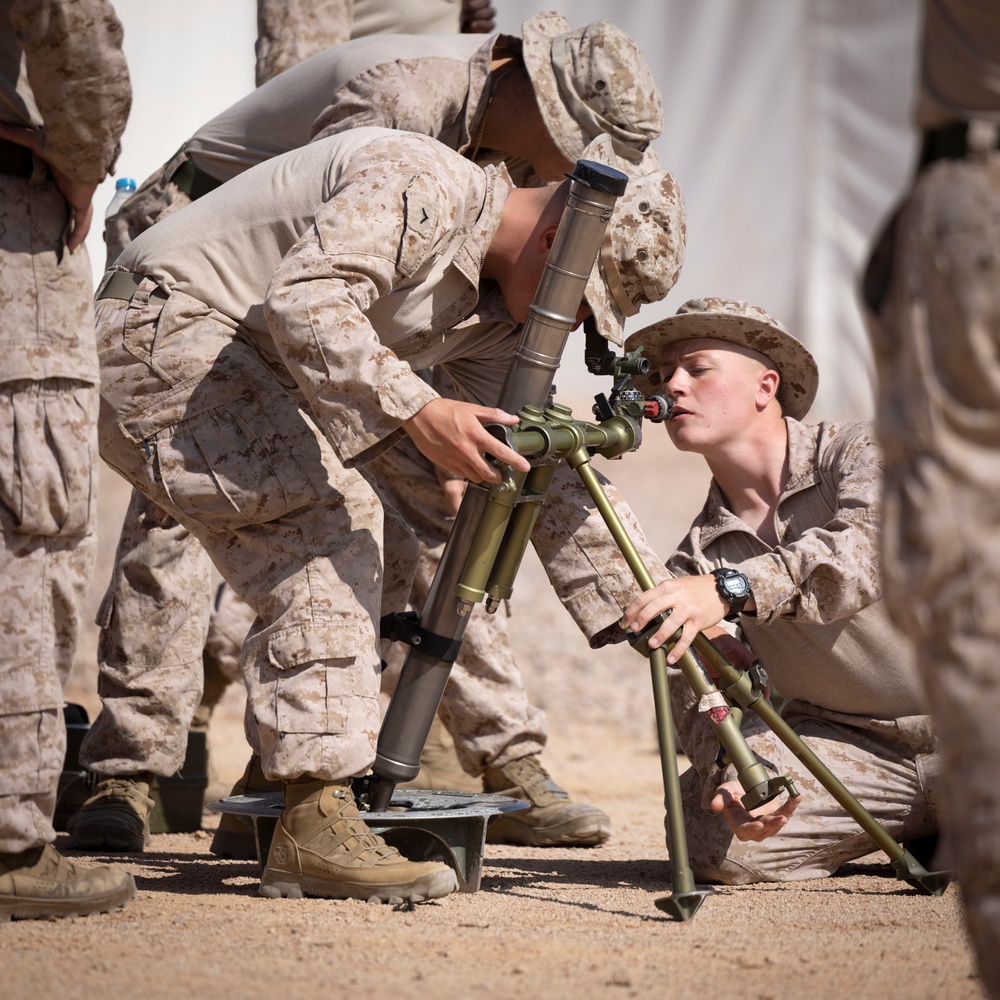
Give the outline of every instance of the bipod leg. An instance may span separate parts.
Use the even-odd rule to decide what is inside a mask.
[[[746,674],[738,670],[717,650],[703,633],[699,633],[692,645],[702,657],[713,665],[720,675],[719,687],[728,698],[745,709],[752,708],[764,722],[806,767],[888,857],[899,879],[929,895],[940,896],[953,878],[950,871],[928,872],[908,850],[901,846],[828,768],[764,697],[752,693]]]
[[[668,689],[665,652],[663,648],[652,650],[643,642],[639,651],[649,658],[667,815],[668,845],[672,868],[672,895],[655,900],[657,908],[683,922],[694,916],[706,896],[714,891],[696,889],[688,856],[687,843],[676,756],[676,740]],[[584,447],[567,456],[568,463],[579,475],[641,588],[646,591],[654,587],[653,581],[591,465],[589,455]]]
[[[649,650],[649,659],[651,672],[667,821],[667,840],[672,869],[672,894],[654,900],[656,907],[679,921],[686,921],[692,918],[712,889],[696,889],[689,859],[676,751],[676,738],[671,710],[664,649]]]

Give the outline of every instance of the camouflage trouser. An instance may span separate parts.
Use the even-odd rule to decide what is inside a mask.
[[[379,719],[378,688],[380,658],[376,629],[382,608],[403,608],[417,551],[412,534],[363,473],[343,467],[320,431],[253,350],[231,341],[231,333],[206,314],[186,319],[203,350],[229,344],[227,388],[210,397],[219,404],[191,412],[178,424],[152,430],[171,394],[169,384],[131,352],[150,346],[157,310],[145,304],[146,286],[131,306],[114,299],[98,302],[98,327],[103,334],[101,449],[103,457],[155,503],[184,523],[197,537],[226,579],[257,614],[255,625],[244,645],[244,676],[266,773],[278,779],[310,774],[333,781],[364,772],[371,763]],[[129,349],[122,343],[125,318],[130,318]],[[252,384],[254,392],[236,391]]]
[[[189,726],[203,690],[203,652],[208,632],[212,590],[212,563],[203,546],[181,524],[137,491],[133,491],[123,522],[111,583],[99,610],[97,623],[100,627],[98,690],[103,705],[81,745],[80,763],[102,775],[132,774],[148,771],[165,776],[173,775],[183,763]]]
[[[173,774],[183,761],[187,728],[201,695],[204,657],[210,657],[225,676],[235,679],[242,639],[254,616],[232,592],[211,614],[210,561],[196,537],[135,490],[126,514],[111,583],[100,612],[99,689],[103,706],[81,748],[80,761],[100,774],[130,774],[148,770],[161,775]],[[473,775],[543,749],[548,737],[544,713],[530,704],[508,637],[508,609],[505,604],[492,616],[477,608],[469,620],[460,654],[443,695],[440,713],[465,770]],[[406,439],[369,466],[381,490],[416,533],[421,549],[409,603],[419,611],[431,586],[452,521],[430,462]],[[603,550],[609,542],[600,525],[572,514],[573,497],[565,477],[553,486],[550,506],[560,514],[554,528],[544,525],[536,532],[548,564],[559,558],[563,577],[573,565],[576,584],[566,604],[583,631],[593,635],[615,613],[604,594],[625,590],[625,576],[604,580],[586,552]],[[608,484],[609,494],[647,559],[652,557],[636,522],[619,494]],[[406,648],[394,647],[385,652],[390,667],[398,667]],[[248,727],[247,738],[256,750],[258,736]]]
[[[884,248],[894,252],[884,306],[871,327],[880,378],[878,429],[886,455],[884,537],[885,589],[891,612],[915,643],[935,726],[941,740],[947,800],[942,815],[950,854],[963,894],[968,925],[983,977],[993,995],[1000,996],[1000,694],[1000,153],[938,162],[923,171],[900,213]]]
[[[5,544],[0,549],[0,631],[3,635],[0,667],[0,852],[16,852],[56,839],[51,825],[57,787],[65,756],[65,728],[62,714],[63,690],[72,668],[80,622],[79,613],[91,577],[95,552],[97,387],[65,379],[51,379],[40,382],[17,381],[0,385],[0,520]]]
[[[715,766],[719,743],[709,722],[699,715],[694,698],[679,671],[670,671],[671,698],[678,718],[678,736],[693,765],[681,778],[690,861],[697,880],[737,885],[763,881],[790,881],[829,876],[842,865],[877,850],[872,840],[787,747],[752,712],[745,716],[742,729],[751,748],[772,775],[789,775],[803,797],[797,809],[779,833],[761,842],[741,842],[732,835],[722,818],[707,809],[718,785],[735,777],[734,769]],[[937,829],[937,807],[939,759],[928,716],[916,716],[890,721],[869,719],[821,710],[804,702],[788,701],[782,709],[785,721],[858,800],[897,840],[909,840],[933,834]]]
[[[68,205],[37,160],[31,179],[0,173],[0,527],[3,533],[0,566],[0,852],[16,852],[55,840],[52,821],[58,782],[64,761],[63,689],[74,663],[80,612],[93,567],[95,550],[97,389],[92,307],[92,274],[85,247],[70,255],[63,245]]]
[[[111,582],[98,612],[97,623],[100,629],[98,690],[103,705],[80,749],[80,762],[102,775],[132,774],[147,771],[166,776],[174,774],[184,761],[188,727],[202,693],[204,649],[210,625],[212,564],[204,549],[177,520],[133,489],[121,530]],[[181,150],[145,181],[118,212],[104,223],[108,268],[135,238],[156,222],[191,204],[191,197],[170,180],[188,157]]]
[[[239,657],[243,640],[253,623],[254,613],[227,587],[215,608],[211,600],[211,562],[201,543],[175,520],[134,490],[123,526],[112,581],[100,611],[99,688],[103,706],[81,747],[81,762],[101,774],[131,774],[146,770],[165,775],[173,774],[183,761],[188,726],[202,693],[203,661],[209,658],[230,681],[239,677]],[[543,713],[530,705],[507,636],[506,607],[493,616],[478,610],[469,620],[459,662],[454,665],[440,711],[465,768],[473,774],[543,748],[547,734]],[[429,462],[406,440],[371,465],[380,488],[418,534],[422,548],[411,602],[419,609],[431,584],[450,524],[442,492]],[[386,651],[389,663],[400,659],[405,647]],[[250,727],[247,738],[256,749],[259,739]]]
[[[145,342],[154,313],[139,294],[130,308],[115,300],[99,302],[99,317],[105,336],[105,398],[112,408],[143,401],[119,427],[111,418],[102,423],[102,455],[162,508],[181,519],[205,546],[221,573],[259,615],[244,656],[244,672],[268,772],[285,778],[304,771],[331,778],[357,773],[370,763],[378,713],[367,702],[378,661],[374,625],[380,612],[403,609],[416,559],[415,540],[391,503],[380,504],[366,475],[342,468],[323,437],[252,351],[233,345],[227,365],[238,355],[242,381],[254,385],[253,402],[232,391],[234,398],[164,430],[157,395],[166,388],[153,371],[135,360],[136,343]],[[608,537],[591,503],[581,503],[579,484],[562,481],[533,540],[563,601],[588,636],[606,626],[635,590],[623,558],[608,549]],[[254,450],[273,444],[277,454],[255,455],[253,466],[269,472],[265,482],[246,483],[248,464],[226,446],[234,420],[259,430]],[[495,736],[495,718],[483,728],[483,738],[498,749],[533,747],[543,736],[534,722],[517,745],[508,735]],[[186,322],[201,326],[204,342],[231,336],[186,308]],[[386,538],[384,560],[380,522],[383,509],[398,541]],[[638,526],[618,495],[612,495],[635,534]],[[127,312],[132,354],[120,346]],[[595,543],[594,560],[580,557]],[[286,497],[302,498],[291,512]],[[640,550],[653,558],[640,534]],[[490,676],[478,701],[488,697]]]
[[[255,80],[258,87],[292,66],[326,48],[351,39],[352,4],[347,0],[258,0],[257,5],[258,34],[255,46],[256,58]]]

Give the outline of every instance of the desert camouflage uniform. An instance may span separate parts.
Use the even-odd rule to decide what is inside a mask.
[[[0,519],[5,543],[0,553],[2,651],[0,657],[0,853],[16,853],[55,840],[51,824],[57,784],[65,756],[62,691],[73,665],[81,605],[92,572],[95,540],[97,381],[91,271],[84,246],[69,254],[64,243],[70,212],[45,163],[23,148],[0,139],[0,286],[3,304],[0,322]],[[114,162],[132,94],[121,49],[122,31],[110,5],[102,0],[0,2],[0,119],[11,125],[44,129],[46,154],[52,164],[81,183],[99,183]]]
[[[257,0],[257,28],[255,78],[257,87],[322,49],[348,41],[351,36],[353,0]]]
[[[880,593],[878,549],[882,460],[869,423],[850,422],[807,425],[786,417],[789,436],[789,476],[775,515],[779,544],[772,548],[728,509],[716,483],[684,543],[666,564],[675,575],[706,573],[719,566],[733,566],[749,576],[757,612],[740,616],[743,638],[762,661],[773,686],[785,699],[782,716],[894,838],[911,839],[935,833],[937,812],[935,799],[939,761],[912,649],[890,623]],[[671,688],[680,741],[694,765],[682,778],[691,861],[698,878],[732,884],[822,877],[875,849],[871,840],[787,748],[750,712],[742,727],[752,749],[775,773],[791,775],[804,799],[781,832],[759,843],[736,841],[721,817],[706,810],[718,784],[735,776],[716,766],[718,742],[679,671],[671,670]]]
[[[894,618],[914,641],[931,713],[942,744],[945,801],[942,820],[981,974],[991,996],[1000,997],[1000,604],[1000,140],[1000,10],[996,5],[939,0],[926,3],[918,126],[926,133],[922,167],[869,267],[868,278],[877,277],[874,302],[880,315],[868,317],[879,377],[878,433],[886,454],[884,555],[886,598]]]
[[[486,107],[482,95],[489,79],[493,47],[510,36],[455,35],[451,36],[373,36],[332,47],[280,74],[202,126],[160,170],[148,177],[107,226],[108,266],[137,234],[192,201],[188,184],[176,176],[179,168],[198,170],[196,194],[235,177],[256,164],[306,144],[323,128],[331,133],[364,124],[430,134],[460,152],[465,152]]]
[[[518,333],[508,316],[498,322],[499,290],[479,293],[479,268],[498,224],[511,182],[502,168],[482,170],[429,138],[358,128],[269,161],[145,233],[120,259],[118,267],[147,274],[128,304],[115,298],[98,301],[102,378],[101,450],[105,460],[197,535],[225,577],[259,616],[244,646],[244,673],[267,775],[288,778],[307,773],[332,781],[366,771],[372,760],[378,720],[379,614],[403,608],[416,555],[415,536],[379,493],[366,465],[403,437],[401,424],[437,396],[413,371],[442,363],[465,399],[493,404],[497,398]],[[544,511],[535,544],[564,601],[589,635],[606,625],[636,590],[617,551],[581,571],[568,567],[554,540],[572,528],[571,544],[589,537],[597,515],[587,498],[562,513],[563,526],[549,528],[561,508]],[[170,293],[164,305],[151,295],[158,284]],[[283,208],[261,221],[260,203]],[[249,244],[257,250],[248,260],[238,251]]]
[[[462,0],[257,0],[258,37],[256,44],[256,83],[258,87],[287,69],[325,49],[352,39],[375,34],[450,34],[460,31],[462,16]]]
[[[286,72],[204,125],[159,172],[149,177],[108,226],[109,265],[138,233],[192,202],[173,179],[179,169],[198,168],[213,187],[274,156],[306,144],[312,135],[330,136],[365,124],[429,134],[461,153],[469,153],[488,104],[491,60],[495,48],[520,46],[516,37],[497,34],[491,36],[369,37],[328,50]],[[183,760],[187,719],[202,691],[204,637],[209,626],[211,560],[186,528],[134,491],[121,534],[113,579],[99,617],[102,634],[100,692],[104,706],[83,746],[80,760],[100,774],[173,773]],[[498,746],[540,748],[546,738],[543,714],[530,706],[500,616],[477,615],[471,620],[443,702],[442,717],[467,728],[468,739],[451,729],[465,763],[477,772]],[[589,621],[588,601],[603,609],[602,599],[585,577],[597,573],[585,552],[604,546],[591,520],[578,524],[567,514],[567,531],[551,539],[552,558],[567,567],[573,557],[581,560],[577,621]],[[438,552],[434,560],[420,559],[417,590],[425,590],[434,574],[442,539],[426,509],[447,516],[432,467],[421,459],[426,481],[400,500],[400,509],[413,496],[415,518],[427,528],[419,539]],[[402,451],[393,450],[379,460],[380,479],[386,483],[416,473]],[[647,97],[650,135],[659,131],[662,116],[655,98]],[[642,73],[631,66],[629,52],[620,52],[620,88],[629,73],[639,82]],[[634,516],[616,495],[618,512],[641,538]],[[649,170],[658,163],[649,149],[639,157],[639,169]],[[506,698],[497,697],[502,677],[510,686]],[[582,543],[566,532],[593,531]],[[148,691],[157,691],[160,704],[152,707]],[[651,551],[644,550],[653,568],[659,563]],[[561,491],[557,484],[552,493],[554,506]],[[615,583],[627,593],[629,579]],[[523,179],[523,163],[514,166]]]
[[[466,38],[369,38],[330,49],[259,89],[202,127],[159,172],[149,177],[106,228],[109,265],[138,234],[191,202],[191,197],[171,179],[188,161],[217,185],[274,156],[307,144],[314,121],[326,108],[338,108],[346,129],[363,123],[427,133],[464,152],[484,108],[469,97],[486,89],[495,38]],[[186,528],[134,490],[122,529],[113,579],[99,616],[102,633],[100,691],[103,707],[84,744],[81,759],[100,774],[173,773],[183,760],[187,719],[201,696],[205,636],[209,629],[211,561]],[[332,135],[335,112],[324,114],[324,125]],[[157,707],[150,706],[149,690],[158,692]],[[476,623],[469,641],[472,645],[483,625]]]

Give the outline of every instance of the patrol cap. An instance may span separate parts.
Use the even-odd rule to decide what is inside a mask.
[[[574,163],[593,139],[605,133],[611,136],[616,154],[625,160],[625,168],[642,164],[649,142],[661,134],[663,127],[663,100],[651,70],[635,41],[610,21],[603,18],[574,31],[563,15],[550,11],[537,14],[522,23],[522,55],[546,128],[567,160]],[[653,151],[649,150],[643,167],[658,166]]]
[[[686,243],[686,226],[684,204],[678,184],[670,173],[663,169],[631,175],[624,194],[617,200],[583,296],[592,309],[599,334],[617,345],[622,345],[624,318],[637,314],[642,305],[662,300],[677,281],[683,262]],[[585,149],[581,158],[615,166],[616,160],[611,138],[606,135],[598,138]]]
[[[819,378],[816,361],[806,347],[763,309],[745,302],[712,298],[690,299],[680,307],[675,315],[652,324],[630,336],[625,343],[625,351],[631,352],[641,348],[653,366],[649,375],[635,379],[638,388],[648,394],[662,388],[657,370],[665,347],[689,339],[712,338],[746,347],[767,357],[781,377],[777,395],[784,414],[800,420],[806,415],[816,396]]]

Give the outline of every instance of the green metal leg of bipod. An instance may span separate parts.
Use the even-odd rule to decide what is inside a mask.
[[[898,843],[817,756],[765,698],[747,696],[750,689],[745,676],[720,653],[703,633],[698,633],[692,644],[696,651],[717,670],[721,678],[719,686],[731,700],[745,709],[752,708],[772,731],[820,782],[829,793],[848,813],[888,857],[899,879],[929,895],[940,896],[953,878],[950,871],[929,872],[903,847]]]
[[[712,889],[696,889],[689,860],[676,752],[676,742],[667,679],[665,653],[662,647],[648,652],[650,663],[667,821],[668,848],[672,869],[672,894],[655,900],[656,907],[679,921],[686,921],[693,917],[706,897],[712,894]]]
[[[673,893],[654,902],[657,908],[682,921],[690,919],[697,911],[706,896],[712,894],[712,890],[696,890],[688,856],[684,816],[677,765],[675,729],[671,710],[666,668],[666,654],[663,648],[652,650],[643,642],[639,645],[633,642],[634,647],[648,657],[650,663],[668,827],[668,848],[671,861]],[[583,448],[567,457],[569,464],[578,473],[641,588],[645,590],[653,589],[654,583],[590,464],[589,456]]]

